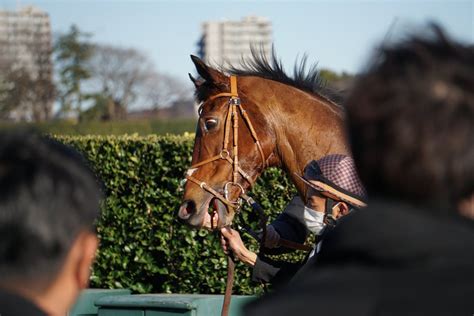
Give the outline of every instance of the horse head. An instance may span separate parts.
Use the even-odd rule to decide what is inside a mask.
[[[302,175],[304,168],[310,161],[329,154],[349,154],[345,134],[343,108],[336,104],[327,92],[316,67],[311,67],[307,73],[305,67],[306,58],[295,68],[293,78],[285,73],[280,62],[274,54],[270,61],[264,56],[253,54],[253,60],[242,69],[233,69],[229,72],[237,76],[229,76],[204,64],[198,57],[191,57],[201,78],[195,79],[190,76],[196,88],[196,98],[201,103],[191,166],[186,175],[187,180],[184,190],[183,202],[178,212],[179,219],[195,228],[219,229],[230,224],[239,208],[239,200],[267,166],[280,166],[292,180],[301,196],[305,196],[306,188],[296,175]]]
[[[192,60],[201,78],[196,79],[189,75],[196,88],[196,98],[200,103],[199,114],[191,166],[186,175],[187,180],[184,189],[183,202],[178,212],[180,220],[195,228],[218,229],[231,223],[240,206],[241,197],[263,171],[268,164],[274,149],[274,138],[272,130],[262,111],[248,96],[250,88],[255,93],[255,87],[250,87],[245,78],[230,77],[219,71],[208,66],[197,57],[191,56]]]

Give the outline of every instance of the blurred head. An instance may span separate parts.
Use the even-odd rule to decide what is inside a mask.
[[[381,47],[368,68],[358,79],[346,103],[348,118],[348,131],[354,158],[361,178],[370,196],[376,195],[405,200],[420,204],[458,206],[464,201],[470,198],[474,191],[474,48],[450,39],[439,26],[431,25],[428,34],[424,36],[413,35],[402,41],[393,45]]]
[[[20,293],[33,299],[49,313],[58,312],[58,306],[62,304],[61,311],[73,302],[80,289],[87,287],[90,269],[97,247],[97,239],[94,228],[94,223],[99,213],[100,188],[93,174],[79,154],[74,150],[51,139],[42,137],[34,133],[0,133],[0,286]],[[45,300],[45,295],[53,299],[52,305]]]

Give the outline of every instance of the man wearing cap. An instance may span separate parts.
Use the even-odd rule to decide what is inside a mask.
[[[309,232],[317,235],[317,243],[303,263],[292,263],[272,260],[263,254],[258,255],[247,249],[243,243],[238,232],[232,229],[222,228],[221,241],[224,252],[231,250],[238,259],[253,268],[252,280],[264,283],[270,282],[277,286],[287,283],[304,264],[315,260],[320,248],[324,235],[334,227],[339,219],[354,210],[365,206],[365,191],[357,175],[352,158],[345,155],[335,154],[326,156],[316,161],[312,161],[306,166],[303,177],[297,176],[308,186],[304,197],[305,203],[298,197],[293,199],[284,211],[273,223],[267,226],[266,248],[274,248],[264,251],[272,254],[281,253],[285,251],[278,246],[280,238],[303,243]]]

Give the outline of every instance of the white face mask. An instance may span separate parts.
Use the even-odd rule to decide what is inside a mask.
[[[319,212],[312,209],[306,206],[304,208],[304,221],[306,226],[308,230],[317,235],[320,233],[325,226],[324,220],[324,216],[325,216],[324,212]]]

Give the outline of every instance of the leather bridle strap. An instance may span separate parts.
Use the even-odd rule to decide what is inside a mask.
[[[240,187],[240,192],[239,197],[245,193],[243,188],[238,182],[239,173],[251,186],[253,184],[253,180],[250,175],[243,171],[239,163],[238,149],[239,111],[249,130],[251,135],[258,149],[262,162],[262,171],[266,166],[266,159],[261,144],[250,120],[246,112],[243,108],[237,90],[237,78],[234,76],[230,76],[230,93],[226,92],[211,96],[208,101],[212,101],[221,97],[230,97],[228,104],[228,111],[225,120],[225,128],[222,149],[219,154],[204,160],[191,166],[186,175],[186,179],[201,187],[204,190],[210,193],[231,209],[238,209],[240,204],[239,199],[235,202],[228,199],[227,186],[229,184]],[[232,168],[232,181],[224,184],[224,196],[203,181],[193,177],[193,173],[200,167],[206,164],[211,163],[218,160],[224,160],[231,164]],[[233,256],[229,252],[228,259],[228,271],[225,294],[221,314],[223,316],[227,316],[229,311],[233,285],[235,264]],[[229,142],[231,130],[233,134],[232,149],[232,158],[229,150]]]
[[[193,182],[201,187],[202,189],[207,191],[213,195],[222,202],[228,206],[232,208],[235,208],[235,205],[218,192],[204,182],[202,182],[195,178],[191,176],[188,176],[187,178],[188,180]]]
[[[239,196],[245,192],[242,187],[238,182],[239,173],[250,185],[253,185],[253,178],[240,167],[238,152],[238,144],[239,116],[239,112],[249,129],[251,135],[256,145],[262,161],[262,171],[266,166],[266,159],[261,144],[248,115],[241,105],[241,101],[238,94],[237,87],[237,76],[230,76],[230,92],[223,92],[210,97],[208,102],[223,97],[229,97],[228,108],[227,114],[225,120],[225,124],[224,137],[222,145],[222,149],[219,154],[199,162],[191,166],[186,175],[186,179],[194,183],[210,193],[226,205],[232,208],[237,208],[240,204],[236,201],[230,201],[227,196],[227,183],[224,189],[224,196],[202,181],[191,175],[200,167],[206,164],[219,160],[225,160],[231,164],[232,168],[232,180],[229,184],[239,187],[241,191]],[[233,134],[232,149],[232,155],[229,151],[229,143],[231,130]]]
[[[242,197],[252,208],[259,216],[259,224],[262,231],[262,238],[248,226],[244,226],[243,229],[258,241],[260,245],[260,252],[264,253],[263,249],[265,242],[267,221],[267,217],[264,212],[262,207],[251,197],[243,193]],[[284,247],[291,249],[298,250],[309,251],[313,250],[313,247],[309,245],[303,244],[286,239],[280,237],[278,245]]]
[[[232,253],[230,252],[227,257],[228,258],[227,277],[226,286],[223,303],[221,311],[221,316],[228,316],[231,300],[233,283],[234,279],[235,263],[234,258]]]
[[[227,150],[223,150],[219,155],[217,155],[193,165],[191,169],[194,169],[211,162],[221,159],[227,160],[232,166],[233,162],[232,157],[231,159]],[[238,171],[242,177],[250,183],[252,183],[252,179],[250,175],[243,170],[242,170],[240,166],[238,166]],[[198,184],[199,186],[201,182],[199,182]]]

